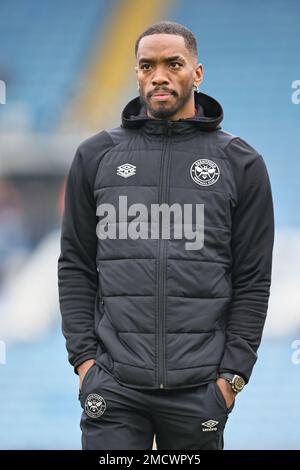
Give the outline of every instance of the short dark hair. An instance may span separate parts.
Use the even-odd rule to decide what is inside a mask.
[[[187,49],[191,52],[197,57],[198,53],[197,48],[197,44],[196,39],[194,35],[191,30],[184,26],[178,23],[170,21],[161,21],[153,24],[141,33],[137,39],[135,45],[135,56],[137,56],[138,49],[140,41],[143,37],[155,34],[172,34],[182,36],[184,39]]]

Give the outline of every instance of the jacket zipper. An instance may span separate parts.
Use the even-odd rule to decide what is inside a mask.
[[[159,328],[158,371],[158,376],[159,388],[164,389],[166,384],[165,379],[166,374],[165,345],[165,306],[166,301],[165,292],[166,262],[166,240],[161,237],[162,232],[158,239],[159,247],[158,286],[158,320]],[[163,159],[162,163],[160,191],[159,204],[168,202],[167,199],[169,168],[171,153],[169,149],[170,145],[170,137],[172,133],[172,129],[173,123],[168,121],[167,124],[167,131],[166,142],[162,157]]]

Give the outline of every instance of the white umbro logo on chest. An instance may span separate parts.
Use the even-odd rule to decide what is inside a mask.
[[[133,165],[128,163],[126,163],[117,167],[117,175],[118,175],[124,178],[127,178],[131,176],[135,175],[136,171],[136,166]]]

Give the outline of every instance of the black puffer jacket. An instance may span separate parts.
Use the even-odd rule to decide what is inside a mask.
[[[241,375],[248,381],[256,360],[268,305],[274,232],[273,204],[269,178],[263,158],[244,140],[222,130],[220,125],[223,115],[221,105],[211,97],[195,92],[197,113],[194,118],[172,121],[149,119],[138,98],[133,99],[123,110],[121,126],[101,132],[84,141],[78,148],[68,176],[58,271],[62,326],[70,361],[74,368],[85,360],[92,358],[119,382],[130,387],[149,389],[189,387],[215,380],[219,371],[230,371]],[[204,204],[204,246],[197,250],[186,250],[186,238],[119,238],[99,239],[96,233],[100,219],[99,204],[109,203],[115,207],[117,218],[111,228],[125,227],[118,219],[120,195],[127,196],[128,209],[134,203],[144,204],[150,211],[150,204]],[[146,215],[142,222],[150,221]],[[131,213],[127,222],[134,218]]]

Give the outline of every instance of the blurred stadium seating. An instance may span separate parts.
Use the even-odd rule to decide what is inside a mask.
[[[13,106],[13,112],[25,112],[28,125],[35,131],[53,131],[57,126],[59,117],[71,97],[76,85],[76,81],[84,68],[89,57],[88,52],[95,37],[100,32],[110,10],[114,5],[114,0],[89,0],[85,2],[78,0],[56,0],[41,2],[34,0],[27,0],[23,2],[1,0],[0,33],[1,50],[0,55],[0,66],[8,76],[6,80],[9,87],[9,104]]]
[[[300,34],[299,25],[300,3],[296,0],[279,0],[243,2],[234,0],[207,2],[203,0],[177,0],[142,2],[138,0],[57,0],[41,2],[37,0],[1,0],[0,5],[0,79],[5,81],[7,89],[6,104],[0,106],[0,340],[6,342],[6,364],[0,364],[0,449],[80,449],[79,421],[81,411],[78,400],[78,379],[69,365],[60,328],[56,280],[56,264],[59,251],[59,237],[64,179],[78,143],[99,129],[119,125],[122,106],[137,93],[134,66],[134,40],[141,31],[155,20],[168,19],[180,22],[193,30],[198,40],[199,59],[204,65],[204,80],[201,90],[219,100],[225,110],[224,129],[244,138],[263,155],[268,168],[273,190],[276,227],[271,295],[267,322],[258,360],[250,383],[239,398],[226,426],[225,448],[299,449],[298,424],[300,417],[300,365],[292,362],[292,342],[300,338],[300,245],[299,140],[300,105],[291,103],[292,82],[300,78]]]

